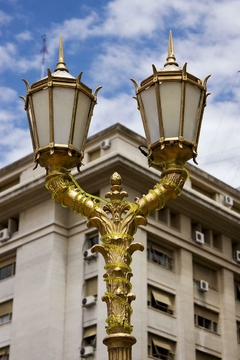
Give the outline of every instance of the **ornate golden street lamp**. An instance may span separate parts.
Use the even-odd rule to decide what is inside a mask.
[[[149,164],[163,170],[160,181],[144,195],[134,203],[124,200],[129,194],[122,190],[120,174],[114,173],[111,177],[111,189],[105,196],[108,201],[86,193],[75,180],[68,169],[79,167],[84,154],[84,149],[93,108],[96,103],[97,88],[94,95],[88,87],[70,75],[64,63],[62,41],[60,41],[59,59],[56,70],[52,74],[48,70],[48,77],[40,80],[30,87],[26,80],[27,94],[25,101],[25,110],[27,111],[35,155],[35,161],[47,169],[46,186],[51,193],[54,201],[88,219],[87,226],[97,228],[101,236],[101,244],[93,246],[92,252],[101,252],[105,261],[105,271],[106,291],[102,299],[107,305],[107,335],[103,342],[107,346],[110,360],[132,360],[132,345],[137,341],[132,335],[131,313],[132,313],[131,303],[136,297],[131,291],[131,268],[132,254],[137,250],[143,251],[143,246],[139,243],[134,242],[134,236],[139,225],[146,225],[146,219],[152,210],[163,208],[167,201],[180,195],[188,174],[184,166],[185,162],[191,158],[195,159],[203,112],[206,101],[206,83],[187,73],[186,68],[180,69],[177,65],[173,50],[172,36],[170,32],[167,62],[163,70],[158,71],[153,66],[154,74],[142,82],[140,87],[135,83],[137,99],[147,139]]]

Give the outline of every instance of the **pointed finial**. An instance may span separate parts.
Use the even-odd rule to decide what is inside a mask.
[[[68,69],[66,67],[66,63],[64,61],[64,56],[63,43],[62,36],[60,36],[59,54],[59,58],[56,69],[54,70],[56,71],[60,70],[68,72]]]
[[[168,49],[168,56],[166,60],[167,60],[166,65],[165,63],[164,67],[170,65],[174,65],[178,66],[178,62],[177,64],[176,59],[174,53],[173,40],[172,36],[172,32],[171,29],[169,34]]]

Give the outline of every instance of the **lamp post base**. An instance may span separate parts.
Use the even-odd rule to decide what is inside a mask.
[[[136,342],[136,338],[131,335],[123,333],[115,333],[117,334],[112,334],[103,339],[103,343],[107,346],[108,350],[109,357],[107,358],[110,360],[132,360],[132,347]]]

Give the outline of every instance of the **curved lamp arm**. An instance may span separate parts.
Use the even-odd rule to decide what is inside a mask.
[[[55,167],[49,169],[46,178],[46,187],[52,195],[52,199],[57,203],[69,208],[74,212],[88,218],[95,215],[96,210],[99,206],[99,201],[103,199],[98,198],[86,193],[79,185],[68,170],[62,167]]]
[[[100,203],[106,203],[106,200],[100,198],[87,193],[79,185],[67,169],[59,167],[49,169],[46,179],[46,187],[52,194],[52,198],[55,202],[60,204],[64,207],[68,207],[74,212],[89,219],[99,214],[101,207]],[[146,217],[154,210],[158,209],[159,210],[165,206],[166,202],[173,198],[180,196],[185,182],[188,177],[188,171],[183,167],[172,165],[167,168],[162,174],[160,180],[153,188],[148,191],[148,194],[136,199],[136,206],[133,205],[136,216],[140,214]]]
[[[154,189],[149,190],[147,195],[143,195],[141,199],[137,199],[136,201],[138,205],[140,212],[146,216],[148,216],[154,210],[160,210],[165,206],[166,202],[173,198],[176,198],[181,195],[183,186],[188,177],[188,172],[186,168],[182,166],[173,165],[169,165],[167,169],[164,171],[162,173],[160,181],[152,188]]]

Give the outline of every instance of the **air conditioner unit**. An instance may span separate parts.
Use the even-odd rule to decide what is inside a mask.
[[[225,195],[223,200],[223,204],[228,207],[234,206],[233,205],[233,198],[229,196]]]
[[[204,244],[204,234],[199,231],[194,231],[193,234],[193,238],[196,242],[196,243],[200,244]]]
[[[205,292],[207,292],[209,289],[209,285],[207,281],[201,280],[199,282],[199,290]]]
[[[0,230],[0,241],[3,242],[7,241],[10,237],[10,234],[8,228],[3,228],[5,229]]]
[[[104,150],[108,149],[108,147],[109,149],[111,145],[111,141],[108,139],[103,140],[100,144],[100,148]]]
[[[83,254],[83,256],[85,260],[89,260],[97,257],[97,253],[93,253],[92,254],[91,249],[87,249],[89,250],[85,250]]]
[[[234,259],[238,262],[240,262],[240,250],[235,250],[234,255]]]
[[[82,304],[84,307],[89,307],[95,304],[96,304],[96,297],[92,295],[90,296],[88,296],[84,298],[83,297]]]
[[[81,348],[80,352],[80,356],[84,358],[89,356],[93,355],[94,351],[94,348],[91,346],[88,346]]]

